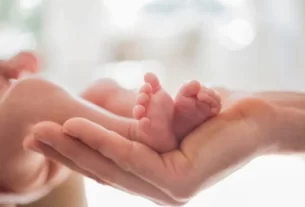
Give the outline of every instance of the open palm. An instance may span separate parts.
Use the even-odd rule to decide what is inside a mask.
[[[164,204],[178,205],[183,204],[204,188],[218,181],[246,163],[264,150],[267,144],[263,131],[272,118],[272,106],[256,98],[238,96],[225,90],[220,90],[223,97],[224,110],[216,117],[208,121],[187,136],[181,144],[179,149],[164,154],[160,154],[145,145],[134,141],[134,134],[131,130],[126,134],[119,135],[85,119],[73,118],[67,121],[63,127],[51,122],[40,123],[35,127],[33,136],[27,143],[28,147],[56,160],[81,173],[96,180],[101,183],[113,186],[119,189],[148,198],[157,203]]]

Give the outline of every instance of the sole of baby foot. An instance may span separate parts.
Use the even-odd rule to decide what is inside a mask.
[[[177,146],[177,142],[176,138],[173,133],[172,128],[173,117],[174,107],[174,103],[172,97],[162,88],[156,75],[151,73],[147,73],[144,78],[145,83],[140,89],[133,111],[133,117],[138,120],[138,128],[140,136],[141,142],[148,145],[153,148],[159,152],[166,152],[175,149]]]
[[[194,129],[207,120],[212,117],[218,114],[220,110],[221,106],[220,97],[217,92],[211,89],[207,88],[203,86],[197,81],[191,81],[186,84],[182,86],[177,95],[175,99],[175,109],[173,125],[173,130],[175,134],[180,140]]]

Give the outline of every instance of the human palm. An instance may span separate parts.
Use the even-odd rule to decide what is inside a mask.
[[[33,125],[41,121],[47,120],[51,120],[57,123],[62,123],[74,113],[82,113],[82,111],[73,111],[73,106],[75,106],[75,102],[64,90],[49,82],[38,78],[23,78],[16,80],[12,83],[7,76],[2,75],[0,81],[2,92],[0,99],[0,129],[1,133],[0,140],[0,165],[1,169],[0,180],[0,193],[18,193],[23,195],[22,202],[26,202],[41,196],[63,181],[69,173],[66,167],[39,154],[28,150],[24,150],[23,145],[24,137],[30,133]],[[102,105],[104,97],[103,94],[108,93],[104,86],[110,84],[106,81],[97,81],[83,92],[80,96],[91,101],[97,101],[96,105]],[[19,63],[16,68],[21,71],[21,63]],[[0,195],[0,203],[6,198]],[[96,96],[95,90],[101,92]],[[31,65],[22,68],[31,68],[32,61]],[[3,67],[6,71],[8,66]],[[32,72],[39,70],[35,68]],[[29,60],[28,57],[22,60]],[[35,195],[31,194],[35,190]],[[18,74],[15,78],[19,78]],[[18,196],[16,202],[18,203]]]
[[[40,152],[102,183],[106,183],[120,189],[147,197],[156,202],[166,204],[183,204],[203,188],[216,182],[247,162],[253,157],[258,155],[265,149],[266,141],[264,132],[273,119],[273,108],[266,102],[248,94],[235,93],[222,89],[218,89],[222,98],[223,109],[219,115],[209,120],[185,137],[179,148],[170,152],[161,154],[143,144],[136,142],[132,132],[121,136],[85,119],[75,118],[70,119],[62,126],[50,123],[39,124],[35,128],[34,139],[28,140],[27,147]],[[73,156],[81,152],[82,156]]]

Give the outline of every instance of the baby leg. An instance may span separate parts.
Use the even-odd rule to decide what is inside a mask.
[[[118,84],[113,79],[103,78],[96,81],[87,88],[81,93],[81,97],[88,101],[97,105],[97,106],[101,106],[114,113],[126,117],[132,117],[132,109],[135,103],[136,99],[136,95],[135,91],[125,89]]]

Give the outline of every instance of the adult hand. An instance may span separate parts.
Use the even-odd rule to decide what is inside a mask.
[[[287,132],[293,128],[285,128],[283,119],[291,122],[295,113],[264,101],[259,98],[250,97],[221,90],[224,99],[224,110],[216,117],[208,121],[187,136],[181,144],[179,149],[163,154],[159,154],[150,148],[133,140],[133,132],[124,137],[87,120],[78,118],[74,118],[66,122],[63,127],[53,123],[47,122],[38,124],[34,129],[32,136],[28,137],[25,143],[26,147],[43,154],[58,161],[79,172],[100,182],[131,193],[146,197],[159,204],[181,205],[188,201],[201,190],[222,179],[255,157],[270,151],[278,142],[281,132],[275,128]]]
[[[43,117],[47,119],[44,113],[39,113],[38,105],[44,103],[50,103],[41,99],[33,101],[32,97],[45,97],[43,93],[47,93],[51,96],[55,94],[54,100],[61,100],[56,98],[57,90],[53,92],[52,87],[40,89],[42,85],[34,85],[24,84],[27,80],[17,80],[14,84],[10,84],[10,79],[19,77],[21,72],[28,71],[34,66],[33,72],[39,69],[36,59],[33,54],[25,54],[8,61],[0,62],[0,92],[0,129],[1,133],[0,140],[0,167],[1,171],[0,178],[0,204],[11,202],[21,204],[27,203],[37,199],[43,196],[55,187],[65,181],[70,171],[64,166],[32,151],[24,150],[22,146],[24,136],[28,133],[33,123],[37,123],[36,119],[39,120],[39,116]],[[110,82],[101,80],[96,82],[85,90],[81,95],[97,105],[103,107],[105,96],[107,94],[107,100],[116,97],[114,89],[118,92],[122,90]],[[112,88],[112,96],[109,98],[108,91]],[[39,104],[31,108],[31,103],[37,103]],[[36,93],[35,88],[38,88],[42,93]],[[45,108],[53,108],[49,107],[44,104]],[[97,97],[96,91],[100,92]],[[36,63],[32,63],[35,58]],[[125,113],[129,112],[130,111],[125,110]],[[54,114],[50,111],[50,115]],[[59,101],[60,105],[63,102]]]

